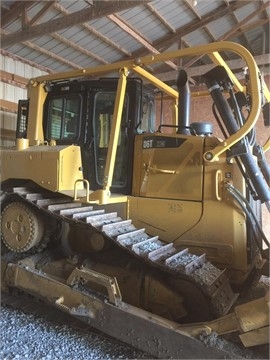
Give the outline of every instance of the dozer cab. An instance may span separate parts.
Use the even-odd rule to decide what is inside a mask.
[[[270,146],[270,139],[262,147],[256,143],[255,125],[262,110],[265,126],[269,126],[269,108],[270,94],[250,53],[240,45],[229,42],[220,42],[77,71],[43,76],[29,80],[28,99],[19,102],[15,148],[2,148],[1,222],[2,244],[2,291],[21,290],[54,305],[112,336],[159,357],[192,357],[190,350],[194,346],[205,351],[204,356],[215,358],[225,356],[221,351],[207,349],[195,337],[202,332],[216,331],[220,334],[236,331],[243,332],[242,341],[248,346],[263,344],[268,337],[268,299],[264,298],[255,303],[233,307],[239,293],[268,262],[268,241],[261,227],[261,206],[264,202],[269,211],[269,168],[265,155]],[[215,137],[211,124],[190,120],[190,102],[192,98],[187,72],[181,68],[175,83],[177,90],[156,78],[145,69],[153,64],[179,57],[208,55],[214,64],[212,69],[202,76],[213,100],[213,112],[225,140]],[[248,72],[245,86],[238,81],[219,53],[228,51],[246,61]],[[155,98],[160,91],[172,99],[174,111],[170,123],[156,123]],[[149,330],[142,341],[139,335],[146,325]],[[136,341],[127,334],[131,329],[138,337]],[[255,340],[253,330],[261,333]]]

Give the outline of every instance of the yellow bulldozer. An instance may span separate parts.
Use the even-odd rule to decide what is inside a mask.
[[[202,358],[224,358],[224,351],[208,348],[197,338],[202,334],[238,332],[245,346],[261,345],[269,340],[269,300],[266,296],[249,303],[234,306],[243,286],[249,286],[253,278],[267,268],[269,243],[261,225],[262,203],[270,211],[269,170],[265,155],[270,146],[270,138],[262,147],[256,143],[255,126],[262,111],[265,127],[269,126],[270,93],[251,54],[239,44],[223,41],[76,71],[41,76],[29,81],[28,99],[19,101],[15,147],[2,147],[1,220],[2,244],[1,248],[2,292],[22,291],[53,305],[98,329],[157,357],[193,358],[195,348]],[[213,113],[224,139],[214,136],[212,123],[190,121],[190,105],[193,98],[187,71],[180,67],[174,87],[150,74],[151,66],[168,60],[206,55],[213,64],[210,70],[201,76],[213,100]],[[170,123],[156,123],[156,95],[162,93],[174,103]],[[221,56],[227,51],[246,62],[246,83],[242,85]]]

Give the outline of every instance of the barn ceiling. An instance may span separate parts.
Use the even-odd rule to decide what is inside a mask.
[[[7,53],[37,64],[50,73],[77,69],[81,69],[147,55],[152,53],[156,54],[166,51],[225,40],[233,41],[244,45],[256,58],[258,65],[267,73],[269,64],[269,33],[270,1],[262,0],[241,1],[221,0],[188,0],[100,1],[89,0],[69,1],[64,0],[54,1],[5,1],[1,2],[1,43],[2,53]],[[167,62],[160,66],[151,70],[157,74],[165,73],[168,78],[175,78],[175,72],[179,65],[176,59],[174,62]],[[205,58],[191,58],[180,65],[193,70],[194,76],[197,68],[208,63]],[[225,54],[227,60],[237,67],[237,62],[230,54]]]

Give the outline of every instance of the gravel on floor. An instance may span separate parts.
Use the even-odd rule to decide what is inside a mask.
[[[59,325],[51,321],[46,320],[39,316],[26,314],[22,311],[13,309],[3,304],[1,308],[0,321],[1,334],[0,355],[1,360],[21,359],[34,360],[50,360],[63,359],[67,360],[108,359],[142,359],[151,358],[148,355],[104,335],[93,332],[93,333],[88,330],[75,329],[65,325]]]
[[[22,311],[11,308],[7,305],[2,305],[0,315],[1,342],[0,345],[0,360],[24,359],[31,360],[55,360],[59,359],[72,360],[105,359],[152,359],[150,355],[146,354],[92,329],[77,329],[68,325],[67,323],[58,323],[56,319],[54,321],[46,319],[39,315],[27,314]],[[239,337],[234,334],[225,340],[212,334],[210,337],[201,340],[207,344],[222,349],[246,359],[269,359],[269,349],[268,345],[246,349],[239,348],[239,341],[231,341],[233,337]],[[238,304],[256,299],[264,295],[269,289],[269,277],[262,277],[256,286],[249,288],[244,297],[238,299]]]

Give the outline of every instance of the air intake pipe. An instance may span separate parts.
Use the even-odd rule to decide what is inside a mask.
[[[185,70],[181,69],[178,74],[177,80],[176,81],[177,89],[179,94],[178,105],[178,129],[177,133],[180,134],[190,134],[189,125],[190,127],[190,108],[191,96],[188,81],[188,76]]]

